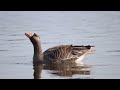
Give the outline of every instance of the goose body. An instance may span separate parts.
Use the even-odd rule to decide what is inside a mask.
[[[52,61],[50,62],[54,61],[57,62],[55,61],[66,60],[73,60],[78,63],[78,62],[82,62],[81,61],[88,52],[90,51],[91,47],[94,47],[89,45],[87,46],[82,46],[84,45],[79,46],[69,45],[58,45],[60,46],[56,46],[48,49],[43,53],[44,57],[44,63],[45,61],[48,62]]]
[[[88,46],[80,45],[61,45],[55,46],[46,50],[47,51],[42,52],[41,44],[40,42],[40,38],[35,32],[34,34],[30,33],[25,33],[25,35],[29,38],[32,43],[34,47],[33,63],[41,61],[44,63],[58,62],[62,60],[72,60],[76,62],[80,62],[84,57],[87,53],[89,53],[93,46],[87,45]]]

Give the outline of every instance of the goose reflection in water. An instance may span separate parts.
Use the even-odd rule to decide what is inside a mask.
[[[43,64],[41,63],[35,63],[33,64],[34,74],[33,72],[34,79],[40,79],[41,77],[42,70],[43,68]]]
[[[34,74],[34,79],[40,79],[41,78],[41,74],[43,69],[46,70],[51,70],[54,72],[50,73],[58,76],[67,77],[72,77],[74,75],[79,75],[77,74],[82,75],[90,75],[90,70],[88,70],[92,67],[91,66],[85,65],[80,65],[80,66],[73,62],[67,61],[69,60],[63,60],[65,61],[61,60],[60,62],[57,62],[49,64],[35,63],[34,62],[33,68],[34,66],[33,70],[34,68],[34,72],[33,76]]]

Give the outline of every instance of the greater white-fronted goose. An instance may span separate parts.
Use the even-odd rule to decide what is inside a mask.
[[[89,53],[90,50],[91,52],[92,47],[93,47],[95,46],[86,45],[88,46],[80,45],[61,45],[50,48],[43,52],[42,51],[40,39],[39,35],[35,33],[25,33],[25,35],[29,38],[32,43],[34,48],[33,63],[41,62],[45,63],[58,62],[61,60],[75,60],[75,62],[78,62],[82,60],[87,53]]]

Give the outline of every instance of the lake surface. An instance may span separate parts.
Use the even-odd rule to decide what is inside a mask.
[[[44,70],[43,68],[41,75],[41,79],[68,79],[66,78],[75,79],[120,79],[120,12],[118,11],[0,11],[0,79],[33,79],[33,71],[34,73],[32,61],[33,53],[33,47],[30,41],[24,34],[26,32],[35,32],[39,34],[41,38],[41,40],[43,51],[51,47],[62,44],[88,45],[94,45],[96,50],[91,54],[85,57],[83,61],[86,65],[88,65],[92,66],[90,69],[90,74],[86,75],[79,74],[75,74],[71,76],[61,76],[50,73],[53,71],[51,70]]]

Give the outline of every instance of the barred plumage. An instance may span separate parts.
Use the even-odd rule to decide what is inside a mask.
[[[75,59],[76,60],[81,57],[81,56],[86,54],[90,51],[91,47],[94,47],[89,45],[87,46],[82,46],[84,45],[79,46],[67,45],[60,45],[58,46],[57,46],[50,48],[43,53],[44,55],[44,60],[54,60],[55,61],[60,60]]]

